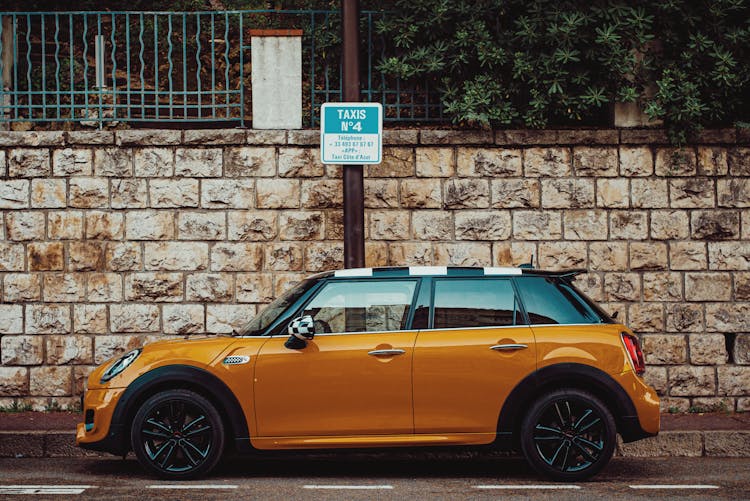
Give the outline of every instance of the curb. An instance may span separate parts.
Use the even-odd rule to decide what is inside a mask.
[[[709,430],[707,431],[663,431],[658,436],[623,445],[619,437],[615,456],[629,457],[750,457],[750,430]],[[75,445],[75,433],[65,430],[51,431],[0,431],[0,458],[47,457],[51,458],[68,457],[109,457],[109,454],[82,450]],[[489,451],[480,451],[477,455],[481,457],[504,457],[508,454],[494,454]],[[446,457],[455,456],[465,457],[464,453],[446,453]],[[317,454],[300,450],[300,455],[311,455]],[[383,456],[382,452],[372,455]]]

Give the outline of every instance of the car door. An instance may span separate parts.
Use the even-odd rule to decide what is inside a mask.
[[[513,388],[526,376],[536,369],[534,332],[524,323],[512,280],[504,278],[447,278],[433,279],[432,305],[428,329],[419,331],[414,351],[414,399],[415,433],[486,433],[493,439],[503,402]]]
[[[304,349],[292,350],[285,347],[286,335],[272,337],[261,348],[255,370],[255,408],[259,437],[284,437],[350,435],[413,434],[411,363],[416,331],[407,330],[413,299],[419,283],[418,279],[382,279],[346,280],[329,279],[302,309],[299,315],[311,315],[315,318],[316,334]]]

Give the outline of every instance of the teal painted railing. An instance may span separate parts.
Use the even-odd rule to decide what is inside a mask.
[[[278,28],[303,29],[303,112],[305,126],[318,127],[320,103],[341,100],[340,39],[339,11],[299,11],[255,10],[251,11],[165,12],[0,12],[0,53],[7,55],[0,60],[3,87],[0,91],[0,121],[27,122],[72,121],[100,127],[115,122],[230,122],[247,127],[251,124],[250,46],[249,29]],[[362,15],[362,100],[383,103],[386,121],[442,121],[442,109],[437,95],[426,86],[406,85],[377,71],[376,66],[382,54],[382,45],[373,24],[384,13],[364,11]]]

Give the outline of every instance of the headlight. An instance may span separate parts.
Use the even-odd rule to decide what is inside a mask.
[[[141,349],[136,349],[127,353],[113,363],[104,373],[101,378],[100,382],[103,383],[108,381],[126,369],[141,353]]]

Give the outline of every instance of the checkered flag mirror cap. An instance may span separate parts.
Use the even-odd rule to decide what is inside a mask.
[[[288,326],[288,334],[300,340],[305,341],[313,339],[315,334],[314,320],[312,316],[308,315],[305,315],[300,317],[293,319]]]

